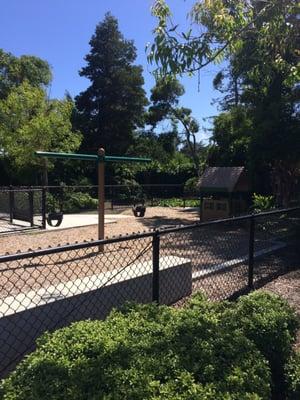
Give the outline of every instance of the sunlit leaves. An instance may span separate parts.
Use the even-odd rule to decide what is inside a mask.
[[[35,56],[24,55],[17,57],[0,49],[0,99],[6,97],[10,90],[26,81],[28,81],[33,87],[41,87],[45,85],[48,85],[52,78],[52,76],[49,63]]]
[[[292,42],[296,34],[295,25],[299,22],[293,20],[293,15],[296,15],[296,1],[279,0],[263,1],[233,0],[229,1],[219,0],[196,0],[189,14],[191,26],[187,33],[179,31],[179,27],[171,20],[171,13],[169,8],[163,0],[157,0],[152,9],[153,14],[159,21],[155,33],[153,44],[148,52],[148,62],[157,65],[156,74],[182,74],[188,72],[195,72],[211,62],[219,64],[226,57],[240,52],[244,43],[251,34],[255,35],[259,46],[257,50],[262,52],[261,56],[264,57],[271,50],[281,53]],[[282,66],[288,75],[290,69],[291,77],[286,77],[290,83],[297,75],[289,61]]]
[[[79,147],[81,140],[81,135],[72,131],[70,119],[73,107],[72,101],[64,100],[47,100],[44,89],[33,87],[27,81],[11,91],[6,99],[0,101],[0,148],[4,149],[7,156],[14,164],[17,168],[21,168],[29,166],[37,165],[41,162],[34,154],[34,150],[55,151],[72,151]]]

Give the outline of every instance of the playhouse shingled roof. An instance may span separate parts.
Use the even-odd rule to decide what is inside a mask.
[[[199,190],[209,191],[213,192],[214,191],[220,191],[233,192],[242,174],[244,173],[245,169],[244,167],[207,167],[202,175],[199,180],[198,184]]]

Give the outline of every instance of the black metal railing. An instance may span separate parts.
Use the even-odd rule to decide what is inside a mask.
[[[199,197],[196,192],[186,191],[183,184],[128,184],[126,185],[105,185],[105,208],[110,210],[131,206],[136,203],[143,202],[148,206],[163,205],[170,199],[176,200],[176,205],[184,207],[194,201],[195,204],[199,205]],[[89,211],[97,209],[97,199],[98,187],[94,185],[54,185],[50,186],[16,187],[1,188],[0,192],[12,193],[12,191],[23,191],[42,190],[46,191],[46,211],[53,211],[53,209],[59,209],[65,213],[69,213]],[[8,209],[11,202],[8,197],[3,204]]]
[[[72,244],[22,253],[0,256],[0,376],[6,376],[24,355],[34,349],[36,338],[46,331],[51,331],[75,321],[89,318],[94,319],[104,318],[115,307],[121,307],[127,300],[144,303],[153,302],[167,304],[180,303],[193,292],[201,290],[212,300],[228,299],[258,287],[262,282],[288,270],[291,265],[299,265],[293,257],[299,258],[297,242],[300,238],[300,206],[258,214],[162,229],[101,240]]]
[[[42,188],[18,188],[10,187],[6,188],[0,187],[0,233],[7,233],[13,231],[18,231],[26,229],[39,228],[44,228],[46,223],[46,189]]]

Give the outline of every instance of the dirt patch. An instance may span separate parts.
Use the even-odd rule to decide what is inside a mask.
[[[46,248],[49,246],[53,247],[69,243],[82,242],[92,239],[96,241],[98,232],[97,225],[90,225],[90,226],[48,231],[34,231],[23,233],[16,233],[0,237],[0,256],[6,253],[13,254],[19,250],[23,252],[29,249],[35,250],[39,248]],[[130,234],[130,233],[148,230],[166,226],[183,225],[190,224],[199,220],[199,214],[197,209],[172,208],[164,207],[147,207],[145,218],[135,218],[130,210],[124,210],[121,214],[129,216],[118,220],[114,223],[105,225],[105,235],[108,237]]]
[[[27,291],[74,280],[108,271],[119,270],[120,279],[124,278],[122,270],[129,266],[146,260],[150,260],[152,256],[152,238],[150,237],[110,244],[105,245],[104,252],[99,252],[97,245],[92,245],[86,248],[65,251],[54,254],[41,256],[35,256],[25,259],[7,262],[0,264],[0,297],[4,297]],[[0,254],[10,253],[14,254],[19,250],[24,253],[30,249],[35,250],[62,245],[95,240],[97,236],[97,225],[54,231],[45,231],[23,234],[16,234],[0,237]],[[197,210],[178,208],[169,208],[156,207],[147,209],[146,218],[136,218],[128,211],[123,213],[129,217],[120,219],[116,223],[106,225],[106,234],[110,237],[161,227],[190,224],[198,220],[198,214]]]

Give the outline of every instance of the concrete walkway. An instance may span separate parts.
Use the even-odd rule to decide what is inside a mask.
[[[62,224],[58,227],[52,227],[47,224],[47,230],[54,230],[71,228],[78,227],[93,225],[98,225],[98,214],[64,214]],[[117,222],[117,220],[122,219],[131,219],[135,217],[130,215],[114,214],[106,214],[105,217],[105,224],[109,224]]]

